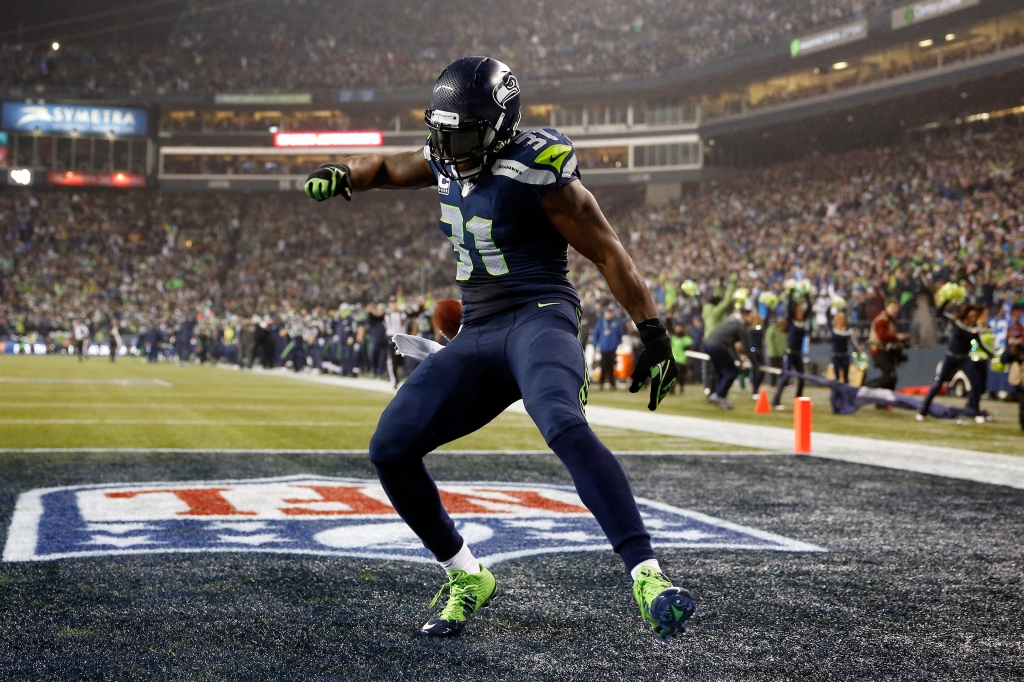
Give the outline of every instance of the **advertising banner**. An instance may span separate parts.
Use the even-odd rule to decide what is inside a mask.
[[[312,103],[312,95],[308,93],[221,93],[214,96],[215,104],[238,105],[303,105]]]
[[[974,6],[978,5],[981,0],[926,0],[924,1],[908,5],[892,10],[891,15],[891,26],[894,30]]]
[[[146,175],[119,172],[111,173],[99,173],[68,171],[47,171],[46,176],[46,184],[66,186],[95,186],[118,187],[146,187]]]
[[[3,102],[2,107],[2,128],[9,131],[33,131],[65,133],[74,132],[86,135],[146,136],[149,119],[145,108],[129,108],[56,104],[34,104]]]
[[[275,147],[338,147],[361,146],[383,146],[384,137],[382,131],[345,131],[341,132],[297,132],[275,133],[274,142]]]
[[[866,20],[859,21],[818,32],[794,39],[791,43],[790,49],[792,57],[797,57],[831,48],[837,46],[865,39],[868,34],[868,24]]]

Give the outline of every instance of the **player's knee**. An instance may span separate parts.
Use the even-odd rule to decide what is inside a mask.
[[[399,429],[378,427],[370,441],[369,452],[369,459],[374,465],[392,463],[418,456],[409,438]]]

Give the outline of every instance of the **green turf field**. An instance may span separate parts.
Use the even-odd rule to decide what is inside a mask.
[[[389,395],[206,366],[151,365],[137,359],[121,359],[115,364],[97,357],[83,363],[65,356],[32,357],[0,356],[0,448],[366,449]],[[854,416],[832,415],[825,389],[811,388],[807,393],[814,401],[814,431],[904,441],[998,453],[1024,455],[1024,435],[1017,426],[1016,404],[987,399],[984,405],[997,419],[987,424],[930,421],[918,424],[910,411],[862,409]],[[753,402],[737,388],[732,395],[738,409],[724,413],[706,401],[698,386],[690,385],[684,395],[668,396],[658,412],[791,428],[792,410],[764,415],[753,414]],[[485,429],[450,444],[446,450],[546,450],[546,446],[532,421],[525,415],[504,414]],[[594,431],[615,451],[737,451],[743,447],[597,426]],[[591,390],[590,404],[646,411],[647,397],[618,392]],[[790,407],[793,393],[789,390],[783,403]]]
[[[123,448],[254,449],[366,449],[381,413],[391,397],[386,394],[290,380],[279,377],[195,365],[149,364],[137,359],[122,359],[113,364],[104,358],[91,358],[83,362],[67,356],[0,356],[0,448]],[[447,445],[451,450],[546,450],[546,445],[532,421],[526,415],[504,414],[485,429]],[[742,451],[742,447],[596,426],[595,432],[615,451]]]

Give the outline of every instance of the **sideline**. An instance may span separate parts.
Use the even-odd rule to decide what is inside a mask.
[[[9,454],[49,454],[53,453],[80,454],[152,454],[188,454],[307,455],[327,456],[348,455],[368,456],[368,450],[350,449],[325,450],[313,449],[257,449],[235,448],[148,448],[142,447],[100,448],[0,448],[0,455]],[[749,451],[715,451],[636,450],[632,451],[616,451],[615,456],[703,456],[710,457],[779,456],[793,456],[787,452]],[[555,455],[551,450],[442,450],[431,451],[430,455],[484,456]]]
[[[906,442],[814,432],[812,454],[817,457],[1024,489],[1024,457],[987,453]],[[770,452],[792,452],[794,441],[793,431],[785,428],[652,413],[646,411],[588,405],[587,416],[590,424],[707,441],[746,447],[761,448]],[[395,390],[386,381],[259,370],[259,374],[355,389],[394,394]],[[508,408],[509,413],[527,414],[520,400]]]

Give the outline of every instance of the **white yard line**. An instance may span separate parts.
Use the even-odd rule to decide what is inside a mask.
[[[0,383],[58,384],[106,384],[124,386],[151,386],[172,387],[171,383],[161,379],[153,378],[131,378],[107,379],[61,378],[8,377],[0,377]]]
[[[41,424],[50,425],[179,425],[273,427],[326,427],[363,426],[375,424],[377,420],[353,421],[273,421],[251,420],[193,420],[99,419],[0,419],[0,425],[21,425],[30,424],[37,425]]]
[[[913,443],[815,432],[812,438],[813,454],[817,457],[1019,488],[1024,488],[1024,456],[1004,455]],[[663,414],[591,405],[587,409],[588,421],[594,425],[604,426],[769,450],[779,452],[793,452],[794,436],[791,429]],[[263,375],[284,377],[348,388],[394,394],[394,390],[387,382],[369,379],[347,378],[289,372],[262,372]],[[511,413],[526,414],[521,400],[508,408]]]
[[[104,448],[8,448],[0,449],[0,454],[18,453],[23,454],[66,453],[74,454],[107,453],[210,454],[233,454],[256,455],[262,454],[331,456],[338,455],[353,455],[368,456],[368,450],[350,449],[331,450],[319,449],[258,449],[236,448],[156,448],[134,447]],[[745,456],[787,455],[790,453],[757,451],[715,451],[631,450],[633,451],[615,451],[616,456],[722,456],[726,457]],[[479,456],[553,455],[552,450],[450,450],[442,449],[430,453],[440,455]]]

